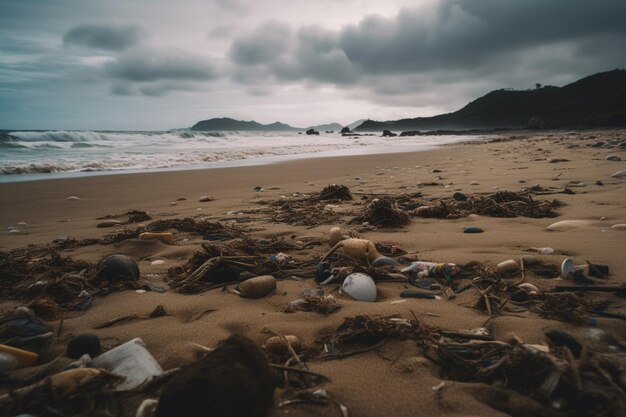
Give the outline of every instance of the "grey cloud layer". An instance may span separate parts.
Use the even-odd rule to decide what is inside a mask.
[[[178,80],[207,81],[216,77],[216,72],[209,62],[201,57],[181,51],[162,51],[147,49],[143,50],[132,50],[119,56],[116,60],[108,62],[104,66],[105,72],[115,78],[138,82],[166,80]]]
[[[383,76],[388,74],[470,70],[481,66],[500,67],[498,60],[519,60],[522,55],[535,48],[553,48],[557,51],[571,45],[580,46],[577,53],[613,61],[609,56],[617,56],[621,62],[624,58],[623,45],[626,40],[626,27],[621,20],[626,14],[626,2],[622,0],[574,1],[567,0],[444,0],[430,10],[403,10],[395,17],[368,16],[355,25],[345,27],[338,31],[309,27],[294,31],[282,24],[267,23],[255,31],[234,41],[231,50],[232,59],[240,68],[240,73],[248,74],[251,66],[264,79],[272,76],[278,80],[300,80],[304,79],[340,84],[356,83],[361,76]],[[581,48],[591,41],[596,48]],[[573,61],[562,65],[574,65]]]
[[[63,40],[64,44],[69,45],[74,45],[111,51],[120,51],[128,48],[138,43],[141,36],[140,28],[130,25],[102,24],[82,24],[72,28],[64,35]]]

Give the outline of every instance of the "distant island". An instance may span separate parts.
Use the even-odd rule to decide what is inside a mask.
[[[306,131],[311,129],[324,132],[331,131],[340,131],[343,127],[341,124],[333,123],[311,126],[304,128],[293,127],[287,124],[279,122],[275,122],[270,124],[262,124],[255,121],[243,121],[230,118],[213,118],[198,122],[190,128],[194,131],[255,131],[278,132],[285,132]]]
[[[414,134],[420,131],[443,131],[450,132],[464,130],[520,129],[616,127],[626,126],[626,70],[618,69],[592,75],[562,87],[536,85],[536,89],[524,90],[501,89],[493,91],[477,99],[455,112],[429,117],[421,117],[387,121],[360,120],[344,126],[337,123],[332,123],[300,128],[279,122],[264,124],[253,121],[242,121],[229,118],[216,118],[200,121],[190,128],[195,131],[248,131],[291,132],[312,130],[323,132],[339,132],[345,127],[357,132],[401,131]]]
[[[229,118],[214,118],[198,122],[191,127],[191,130],[198,131],[297,131],[302,129],[295,128],[283,123],[277,122],[265,125],[254,121],[242,121]]]
[[[422,117],[388,121],[367,120],[354,129],[358,131],[384,131],[449,130],[488,129],[507,128],[511,129],[526,128],[565,128],[610,127],[626,126],[626,70],[615,70],[589,76],[562,87],[536,85],[534,90],[514,90],[504,89],[493,91],[475,100],[456,112],[429,117]]]

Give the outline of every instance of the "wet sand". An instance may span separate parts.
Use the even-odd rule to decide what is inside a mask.
[[[626,283],[626,232],[610,226],[626,223],[626,178],[612,178],[611,173],[626,169],[626,162],[606,160],[608,154],[626,159],[625,149],[588,146],[598,141],[618,143],[626,141],[625,131],[588,131],[580,132],[518,133],[499,136],[500,140],[458,144],[428,152],[311,159],[262,166],[80,178],[8,184],[1,184],[0,225],[16,227],[26,234],[0,234],[1,252],[33,244],[42,245],[61,237],[100,238],[114,230],[96,228],[97,218],[134,209],[147,211],[154,220],[204,215],[209,221],[245,221],[242,225],[253,230],[253,237],[305,235],[327,238],[331,224],[311,228],[274,222],[249,210],[259,209],[258,200],[273,200],[299,193],[318,192],[328,184],[346,184],[357,198],[331,209],[343,212],[363,208],[359,195],[371,193],[399,194],[421,192],[426,198],[449,196],[457,190],[469,195],[505,190],[514,192],[533,185],[561,188],[580,180],[585,186],[570,187],[576,194],[558,194],[536,197],[563,201],[556,218],[499,218],[476,216],[453,219],[412,218],[408,227],[359,232],[361,237],[389,245],[397,245],[422,260],[461,263],[478,260],[493,268],[499,262],[528,254],[527,248],[551,246],[556,254],[538,257],[557,266],[568,256],[578,265],[588,261],[610,265],[610,283]],[[87,332],[96,333],[109,347],[139,336],[165,370],[190,362],[196,349],[190,342],[211,346],[232,333],[242,333],[261,344],[269,337],[261,329],[299,336],[307,347],[336,329],[346,317],[358,314],[416,316],[426,324],[452,331],[468,331],[486,325],[496,340],[506,340],[514,335],[527,343],[545,343],[545,330],[559,329],[585,340],[587,327],[542,318],[530,311],[505,311],[493,318],[474,308],[478,293],[470,289],[452,299],[430,300],[411,299],[398,303],[400,291],[412,287],[407,283],[379,283],[377,303],[358,302],[334,291],[342,309],[328,316],[310,312],[284,313],[283,309],[305,289],[317,286],[312,280],[280,280],[276,292],[259,300],[245,299],[218,289],[194,295],[125,291],[98,298],[85,313],[74,312],[65,321],[62,334],[51,350],[61,355],[71,335]],[[380,349],[334,361],[311,361],[308,368],[332,379],[324,385],[330,397],[347,406],[351,416],[413,415],[504,416],[475,397],[473,390],[481,385],[449,381],[440,395],[431,389],[442,381],[438,367],[424,358],[419,348],[411,341],[389,341]],[[131,240],[114,245],[92,245],[64,251],[64,255],[95,262],[112,253],[124,253],[137,261],[145,279],[164,286],[167,269],[184,264],[202,246],[200,237],[177,233],[177,245]],[[305,405],[271,409],[271,416],[339,415],[337,408]],[[129,314],[147,315],[160,303],[171,315],[94,330],[99,324]],[[626,337],[624,321],[598,318],[597,326],[620,340]],[[528,274],[527,281],[543,289],[568,282]],[[587,220],[569,230],[549,232],[545,227],[560,220]],[[298,258],[322,256],[329,246],[319,246],[297,253]],[[626,314],[626,302],[613,296],[609,311]],[[477,226],[485,230],[483,234],[463,234],[464,226]],[[5,312],[17,304],[3,299],[0,308]],[[357,224],[341,224],[346,232],[359,228]],[[215,198],[209,202],[197,202],[204,194]],[[214,310],[198,318],[196,313],[209,309]],[[155,260],[164,260],[162,265],[150,265]],[[419,186],[433,181],[442,185]],[[568,160],[551,164],[550,159]]]

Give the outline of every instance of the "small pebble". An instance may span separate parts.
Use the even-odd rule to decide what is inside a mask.
[[[174,201],[170,203],[170,206],[176,206],[177,204],[178,203]]]
[[[82,200],[79,197],[75,196],[70,196],[66,198],[66,200],[71,201]]]
[[[88,333],[83,333],[85,334],[80,334],[72,338],[69,342],[67,346],[67,356],[73,359],[79,359],[83,354],[88,354],[92,357],[96,356],[100,352],[101,346],[100,339],[96,335]]]
[[[257,186],[252,189],[256,192],[260,192],[264,190],[263,189],[261,186]]]
[[[156,260],[151,262],[151,265],[155,266],[164,264],[166,262],[163,260]]]
[[[626,224],[616,224],[610,227],[612,228],[610,229],[622,231],[626,231]]]
[[[460,192],[455,192],[452,197],[453,197],[454,200],[459,201],[466,201],[467,199],[466,195]]]
[[[24,222],[20,222],[16,225],[22,227],[28,226],[28,223]]]
[[[612,174],[611,173],[611,177],[616,178],[623,178],[625,174],[624,173],[623,171],[618,171]]]
[[[606,160],[611,161],[621,161],[621,158],[619,156],[615,155],[608,155],[606,158]]]
[[[479,182],[475,181],[473,181],[469,183],[471,184],[469,185],[479,185]]]
[[[468,227],[466,227],[463,229],[463,233],[483,233],[484,231],[484,230],[478,227],[472,226]]]
[[[184,197],[180,197],[175,201],[185,201],[188,200]]]
[[[201,202],[209,202],[215,200],[212,197],[208,196],[205,195],[205,196],[200,197],[198,201]]]

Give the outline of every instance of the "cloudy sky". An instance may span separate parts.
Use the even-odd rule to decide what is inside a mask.
[[[620,0],[144,0],[0,0],[0,129],[63,129],[156,130],[186,127],[202,119],[225,116],[268,123],[278,120],[300,127],[327,122],[347,124],[361,118],[383,120],[432,115],[455,110],[495,88],[532,88],[536,82],[560,86],[590,74],[626,66],[626,1]]]

